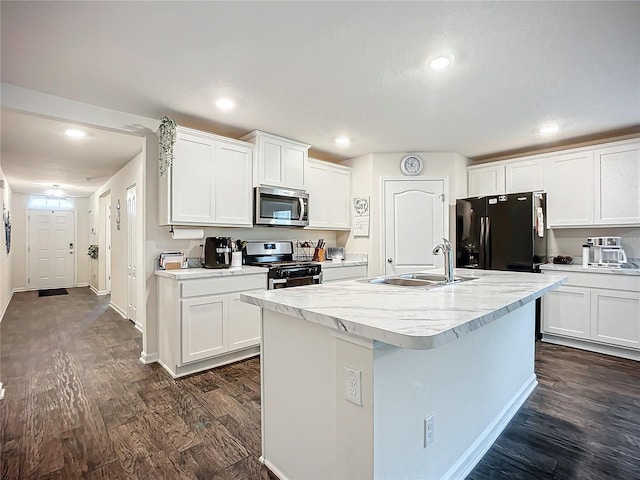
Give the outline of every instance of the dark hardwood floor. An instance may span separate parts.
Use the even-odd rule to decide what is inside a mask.
[[[174,381],[159,365],[140,365],[141,335],[126,321],[108,307],[108,297],[97,297],[87,288],[69,289],[69,295],[38,298],[37,291],[15,294],[1,324],[0,378],[7,388],[5,399],[0,402],[1,427],[0,464],[3,479],[276,479],[258,460],[260,453],[260,419],[259,362],[256,358]],[[539,343],[537,367],[539,386],[470,476],[469,480],[500,479],[640,479],[640,363]]]

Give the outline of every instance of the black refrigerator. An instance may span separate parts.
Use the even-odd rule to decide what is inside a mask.
[[[539,272],[541,264],[545,263],[547,255],[547,233],[545,229],[546,213],[546,197],[544,193],[527,193],[500,195],[462,199],[456,200],[456,268],[475,268],[493,270],[505,270],[527,272]],[[539,298],[536,302],[536,315],[535,340],[541,339],[541,303]]]

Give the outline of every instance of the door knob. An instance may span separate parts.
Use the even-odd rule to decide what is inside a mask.
[[[388,258],[387,261],[388,263],[392,263],[393,261],[393,259],[392,258]]]

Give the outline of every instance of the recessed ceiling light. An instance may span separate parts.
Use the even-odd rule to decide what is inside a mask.
[[[556,124],[549,123],[551,124],[546,124],[540,127],[538,131],[541,135],[551,135],[556,134],[559,130],[559,126]]]
[[[338,146],[345,147],[349,145],[350,145],[350,141],[349,137],[345,136],[340,136],[335,139],[335,142]]]
[[[85,137],[85,132],[81,130],[77,129],[68,129],[65,131],[65,135],[71,138],[73,138],[80,139]]]
[[[215,101],[216,105],[220,110],[225,111],[229,111],[234,109],[235,107],[235,103],[232,99],[228,98],[224,97],[226,98],[220,98]]]
[[[429,67],[434,70],[442,70],[449,66],[452,60],[452,58],[443,56],[435,58],[429,62]]]

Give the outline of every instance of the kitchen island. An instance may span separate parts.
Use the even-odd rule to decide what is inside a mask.
[[[262,307],[261,373],[262,377],[262,460],[282,479],[386,479],[409,478],[424,479],[463,478],[488,449],[537,384],[534,369],[535,299],[564,283],[564,276],[506,272],[456,270],[455,275],[474,279],[430,289],[395,286],[357,281],[242,294],[240,300]]]

